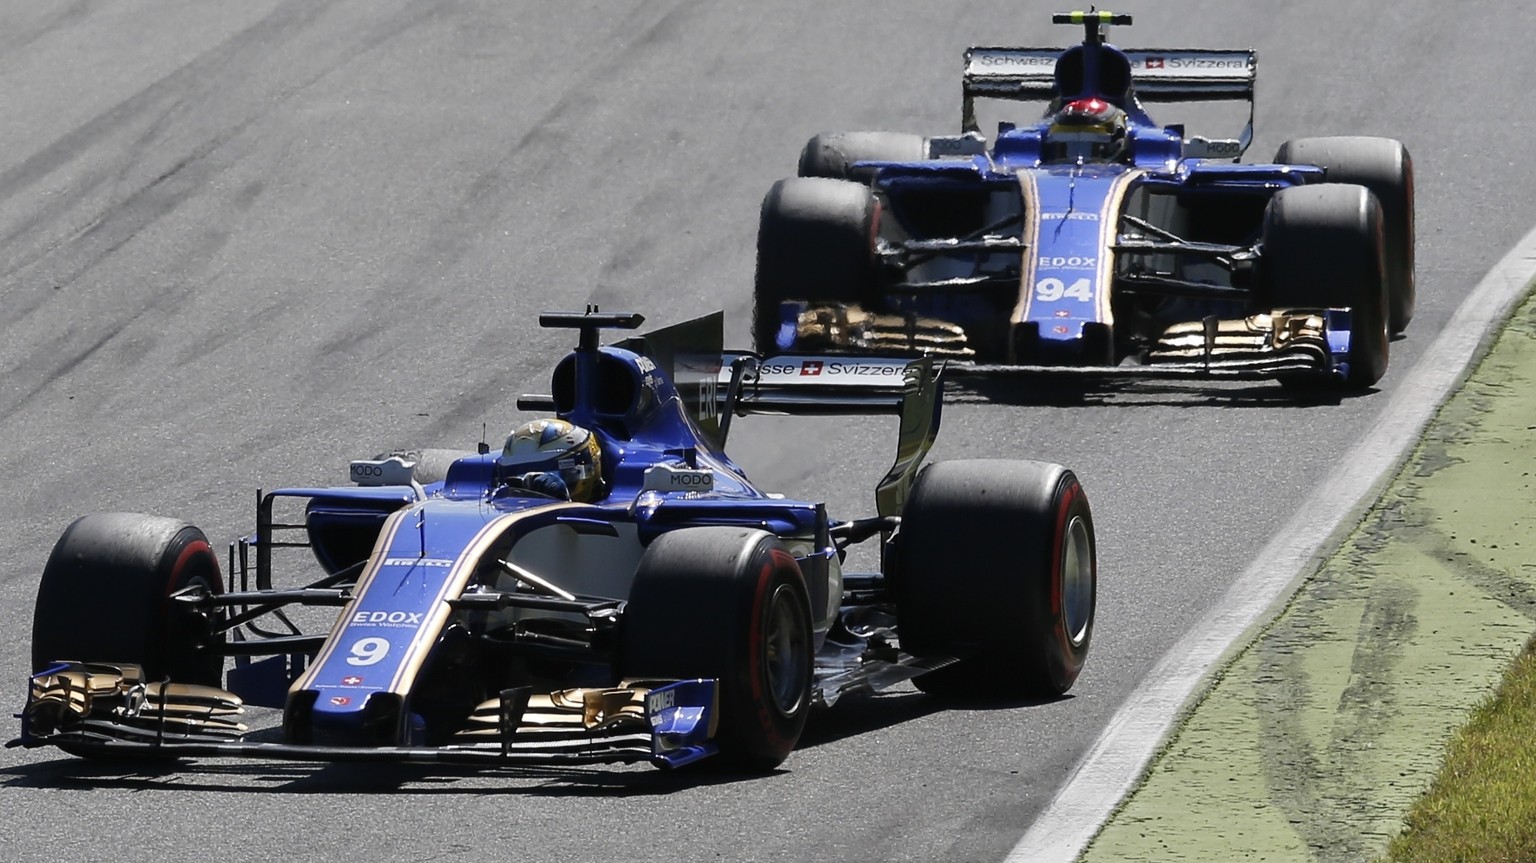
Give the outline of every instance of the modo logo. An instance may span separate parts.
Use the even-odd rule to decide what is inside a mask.
[[[677,486],[689,486],[691,487],[712,485],[712,475],[705,473],[672,473],[669,478],[671,484]]]

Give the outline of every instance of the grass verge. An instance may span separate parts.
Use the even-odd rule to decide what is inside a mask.
[[[1528,645],[1506,675],[1496,695],[1475,710],[1469,722],[1451,740],[1444,765],[1428,791],[1409,811],[1403,832],[1391,842],[1384,860],[1394,863],[1469,861],[1492,863],[1536,860],[1536,643]]]

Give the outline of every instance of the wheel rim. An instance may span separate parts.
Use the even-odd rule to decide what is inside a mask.
[[[1062,563],[1062,615],[1068,637],[1074,646],[1080,646],[1087,639],[1093,613],[1094,585],[1093,557],[1087,524],[1081,517],[1073,517],[1067,525]]]
[[[791,716],[800,710],[804,703],[809,682],[809,670],[805,661],[809,648],[805,611],[796,593],[787,585],[780,584],[774,591],[769,603],[767,625],[765,634],[764,671],[769,693],[776,708],[782,716]]]

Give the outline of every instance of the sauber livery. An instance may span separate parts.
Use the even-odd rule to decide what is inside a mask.
[[[1109,25],[1130,25],[1132,16],[1098,11],[1057,15],[1054,21],[1084,26],[1083,43],[1067,48],[973,47],[966,52],[961,134],[926,137],[894,132],[823,133],[812,138],[802,153],[798,175],[775,184],[764,201],[759,232],[754,311],[757,348],[765,354],[831,352],[949,357],[955,374],[1074,372],[1079,376],[1276,378],[1289,385],[1369,389],[1386,371],[1389,338],[1406,330],[1414,306],[1412,162],[1400,141],[1363,137],[1302,138],[1282,146],[1271,163],[1240,163],[1252,139],[1256,56],[1252,50],[1120,49],[1104,38]],[[1153,120],[1146,106],[1156,102],[1234,102],[1247,106],[1247,120],[1234,138],[1211,138]],[[1045,101],[1045,114],[1030,123],[1003,122],[983,134],[981,112],[997,103]]]

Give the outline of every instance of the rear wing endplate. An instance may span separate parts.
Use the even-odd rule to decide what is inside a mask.
[[[720,438],[723,442],[732,417],[753,414],[792,415],[898,415],[900,421],[895,462],[876,488],[877,513],[884,518],[899,515],[921,463],[937,437],[942,411],[943,364],[926,357],[911,359],[878,357],[789,355],[761,358],[754,354],[738,353],[723,355],[718,390],[720,405]]]
[[[692,419],[706,435],[721,439],[720,420],[713,398],[721,368],[723,349],[723,312],[718,311],[617,342],[615,346],[647,356],[661,368],[672,382],[683,404],[689,406]]]
[[[1248,125],[1242,136],[1245,141],[1251,138],[1256,75],[1256,52],[1252,49],[1139,49],[1122,51],[1130,65],[1133,98],[1145,102],[1175,102],[1245,100],[1250,106]],[[1056,95],[1055,65],[1064,48],[972,47],[965,53],[962,132],[978,131],[973,102],[977,96],[1022,101],[1049,100]]]

